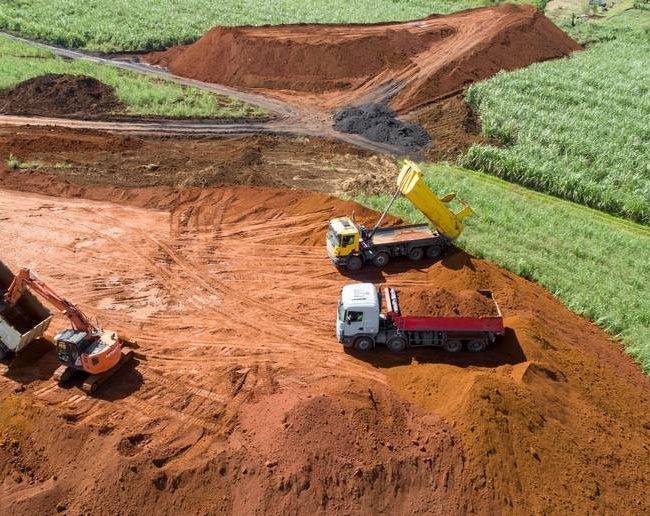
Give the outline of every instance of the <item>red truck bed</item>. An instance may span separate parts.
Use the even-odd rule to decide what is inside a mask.
[[[496,334],[504,334],[504,328],[503,317],[499,308],[490,291],[478,291],[494,302],[496,315],[488,317],[465,317],[405,316],[401,315],[396,293],[394,289],[386,288],[384,294],[387,309],[387,313],[398,329],[406,331],[423,331],[488,332]]]

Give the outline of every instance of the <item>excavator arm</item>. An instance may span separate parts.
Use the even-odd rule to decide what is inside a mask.
[[[408,199],[436,227],[439,233],[453,240],[459,237],[464,228],[463,220],[473,213],[472,208],[458,198],[458,200],[464,207],[456,213],[446,205],[456,197],[454,193],[439,197],[427,187],[424,181],[422,172],[416,164],[410,161],[406,161],[397,179],[398,191]]]
[[[56,309],[63,313],[70,321],[73,329],[91,334],[96,334],[98,330],[81,310],[72,303],[60,296],[46,284],[33,275],[29,269],[24,268],[14,277],[13,281],[4,296],[4,302],[13,307],[18,301],[26,288],[39,295],[51,304]]]

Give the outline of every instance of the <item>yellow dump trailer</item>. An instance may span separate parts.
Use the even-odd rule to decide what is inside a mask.
[[[397,182],[401,193],[419,210],[428,218],[441,234],[453,240],[459,237],[464,228],[462,221],[473,213],[470,207],[460,201],[463,207],[460,211],[454,212],[446,204],[455,198],[455,194],[448,194],[440,198],[428,188],[424,181],[422,173],[417,165],[411,162],[406,162],[399,175]]]

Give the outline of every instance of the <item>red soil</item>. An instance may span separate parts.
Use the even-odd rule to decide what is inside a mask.
[[[573,513],[577,512],[648,513],[650,381],[599,328],[572,313],[540,287],[486,262],[459,252],[424,270],[369,272],[359,280],[385,282],[400,289],[492,290],[504,313],[508,334],[484,354],[449,354],[432,349],[397,355],[378,350],[362,357],[344,354],[332,335],[338,292],[347,281],[329,263],[322,248],[327,219],[354,209],[360,219],[375,215],[357,205],[314,193],[245,187],[179,190],[167,187],[127,190],[60,183],[53,175],[5,173],[0,178],[0,241],[13,243],[3,258],[13,268],[25,264],[107,326],[137,339],[139,364],[121,373],[93,399],[82,395],[77,388],[57,389],[50,378],[56,362],[52,352],[20,356],[0,377],[0,501],[14,513],[52,512],[58,507],[71,513],[132,513],[146,511],[186,513],[405,512]],[[28,195],[7,188],[36,191]]]
[[[477,291],[469,290],[451,291],[445,288],[403,288],[398,290],[398,298],[401,311],[403,315],[412,315],[438,317],[492,317],[498,315],[493,301]]]
[[[409,110],[461,89],[473,82],[490,77],[499,71],[524,67],[534,62],[565,56],[582,48],[532,6],[504,4],[498,6],[465,11],[445,16],[435,16],[411,22],[368,25],[295,25],[252,27],[215,27],[193,44],[147,55],[144,60],[167,67],[176,74],[196,79],[238,87],[271,90],[278,94],[300,94],[304,99],[325,107],[334,107],[363,100],[378,99],[397,93],[391,100],[391,106],[400,111]]]

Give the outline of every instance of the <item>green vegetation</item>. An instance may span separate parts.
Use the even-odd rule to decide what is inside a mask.
[[[0,37],[0,90],[7,89],[25,80],[48,73],[82,75],[91,76],[113,87],[117,96],[125,105],[129,114],[181,117],[231,117],[258,116],[266,114],[263,110],[251,106],[232,98],[193,88],[180,86],[168,81],[85,61],[73,61],[65,60],[35,46],[14,41],[6,37]]]
[[[650,53],[650,40],[648,36],[648,10],[633,10],[595,22],[579,21],[574,28],[568,21],[565,27],[580,41],[593,43],[586,51],[576,53],[569,58],[536,64],[519,71],[499,74],[492,79],[472,86],[467,93],[468,102],[479,112],[484,133],[502,146],[480,145],[472,147],[461,159],[461,164],[469,168],[480,170],[529,187],[646,224],[650,223],[650,127],[647,122],[650,111],[650,71],[647,58]]]
[[[6,165],[9,170],[20,170],[38,168],[40,167],[41,163],[35,161],[33,162],[24,162],[12,154],[10,154],[6,160]]]
[[[467,229],[459,240],[459,245],[476,256],[488,259],[522,276],[536,281],[553,293],[570,309],[593,320],[613,335],[621,337],[627,351],[650,373],[650,298],[648,291],[650,280],[650,229],[588,208],[519,187],[485,174],[443,165],[427,165],[423,167],[428,184],[438,192],[456,191],[462,199],[470,200],[476,214],[467,221]],[[400,198],[392,212],[406,220],[424,222],[422,215],[405,200]],[[356,200],[375,209],[383,209],[387,196],[362,196]]]
[[[338,0],[139,0],[115,0],[108,2],[101,0],[23,0],[19,1],[0,1],[0,29],[22,34],[27,37],[70,47],[107,52],[125,50],[151,50],[193,41],[214,25],[272,24],[298,22],[372,22],[415,19],[434,13],[446,13],[487,4],[491,0],[357,0],[353,2]]]

